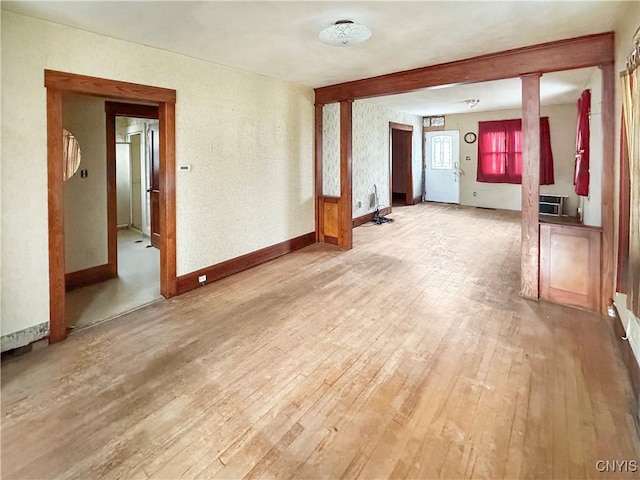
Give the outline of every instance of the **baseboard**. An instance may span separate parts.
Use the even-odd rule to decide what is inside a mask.
[[[65,274],[65,287],[67,291],[73,290],[85,286],[101,282],[118,276],[112,272],[114,271],[108,263],[87,269]]]
[[[372,221],[375,214],[375,212],[371,212],[364,215],[353,219],[352,224],[354,228],[369,222]],[[392,210],[391,207],[386,207],[379,210],[379,214],[382,216],[389,214]]]
[[[628,373],[632,389],[634,400],[635,413],[634,418],[637,428],[640,434],[640,369],[632,348],[628,340],[624,340],[621,338],[628,336],[622,323],[620,312],[616,306],[616,317],[612,319],[613,327],[617,343],[620,350],[623,363]]]
[[[422,203],[422,196],[415,196],[413,200],[413,204],[417,204]]]
[[[208,276],[205,284],[208,284],[250,268],[269,261],[286,254],[313,244],[316,242],[315,237],[315,231],[274,245],[273,245],[203,269],[177,277],[177,295],[181,295],[202,285],[197,279],[202,275]]]

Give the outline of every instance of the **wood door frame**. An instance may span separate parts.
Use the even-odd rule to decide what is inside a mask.
[[[161,232],[163,232],[160,252],[161,292],[167,298],[176,295],[177,289],[176,260],[176,248],[175,171],[175,110],[176,94],[174,90],[44,69],[44,83],[47,99],[47,158],[48,204],[49,266],[50,322],[49,342],[54,343],[65,339],[67,335],[65,312],[65,252],[64,229],[64,193],[62,171],[63,136],[62,101],[63,93],[73,93],[99,97],[122,101],[147,102],[157,104],[160,124],[160,144],[161,208]]]
[[[455,61],[322,87],[315,89],[315,101],[317,105],[411,92],[425,88],[453,84],[467,84],[590,67],[599,67],[602,72],[603,169],[602,182],[602,228],[603,232],[601,266],[602,270],[601,305],[603,314],[612,300],[615,287],[613,266],[614,262],[614,221],[613,214],[614,192],[614,165],[615,147],[613,139],[615,135],[614,118],[615,105],[614,90],[615,37],[613,31],[523,47]],[[538,206],[527,203],[523,208],[523,228],[528,233],[527,242],[521,245],[521,264],[527,266],[520,276],[527,278],[529,283],[523,297],[539,299],[539,285],[532,281],[539,278],[539,231]],[[349,177],[344,189],[351,192],[353,180]],[[526,192],[529,201],[533,195],[531,190]],[[344,223],[340,227],[352,229],[351,225]],[[530,181],[523,177],[523,183]]]
[[[413,129],[413,125],[402,124],[393,122],[389,122],[389,202],[389,206],[392,207],[393,201],[392,174],[393,148],[393,130],[408,132],[412,132],[408,139],[408,156],[407,175],[405,179],[407,183],[407,186],[405,194],[405,205],[414,205],[413,188]]]
[[[109,272],[114,278],[118,273],[117,223],[117,191],[116,172],[116,116],[138,118],[159,120],[159,106],[154,106],[107,101],[105,102],[106,124],[106,136],[107,188],[107,220],[108,242],[108,266]]]

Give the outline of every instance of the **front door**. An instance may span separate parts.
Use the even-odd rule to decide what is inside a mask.
[[[459,131],[454,131],[425,132],[425,200],[430,201],[459,204],[460,200],[459,165]]]
[[[151,243],[155,248],[160,248],[160,220],[159,216],[160,212],[160,197],[159,164],[160,160],[159,147],[159,124],[153,124],[149,126],[149,136],[148,140],[149,150],[149,165],[150,179],[148,191],[150,195],[150,223]]]

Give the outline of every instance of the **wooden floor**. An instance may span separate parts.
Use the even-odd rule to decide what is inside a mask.
[[[344,253],[331,246],[315,245],[172,300],[161,302],[72,336],[65,342],[2,362],[2,478],[357,478],[637,478],[638,473],[602,474],[596,468],[597,460],[640,460],[640,448],[631,413],[631,390],[607,318],[549,304],[519,299],[519,214],[430,204],[395,209],[395,223],[354,229],[354,250]]]

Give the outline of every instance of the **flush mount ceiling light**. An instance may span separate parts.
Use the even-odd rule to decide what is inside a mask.
[[[471,108],[475,107],[479,102],[481,100],[475,99],[468,99],[464,101],[470,108]]]
[[[363,25],[357,24],[352,21],[346,20],[341,20],[321,31],[318,38],[323,42],[330,45],[339,46],[361,43],[370,38],[371,34],[371,30],[367,27]]]

